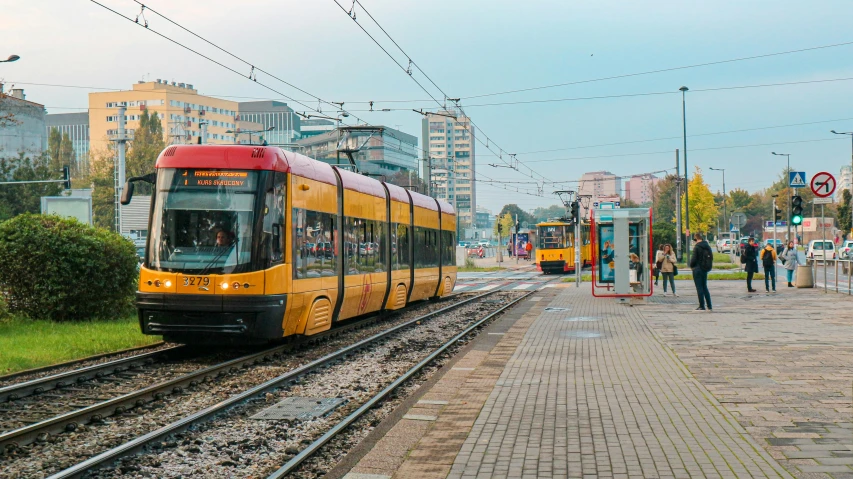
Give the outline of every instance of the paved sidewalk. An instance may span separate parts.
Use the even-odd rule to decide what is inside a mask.
[[[679,281],[679,298],[657,294],[638,306],[619,305],[612,299],[591,298],[588,287],[560,284],[537,293],[504,334],[481,339],[426,394],[365,459],[385,461],[381,468],[366,462],[351,471],[398,478],[671,477],[760,477],[853,478],[853,297],[814,290],[782,288],[778,294],[747,294],[741,281],[711,281],[714,312],[694,312],[696,300],[692,282]]]

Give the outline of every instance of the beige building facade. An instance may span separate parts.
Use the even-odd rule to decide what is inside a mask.
[[[146,109],[150,114],[156,112],[161,120],[167,144],[197,143],[202,131],[201,122],[207,123],[207,136],[203,143],[220,144],[233,144],[236,137],[242,143],[249,143],[249,134],[233,134],[239,128],[243,130],[261,129],[261,124],[238,121],[238,102],[200,95],[192,84],[163,81],[159,80],[134,84],[131,90],[89,93],[89,129],[91,150],[107,149],[110,139],[116,137],[118,126],[118,110],[122,105],[125,109],[127,137],[131,140],[134,132],[139,126],[139,118]],[[253,134],[253,139],[258,140],[258,134]]]
[[[423,163],[422,177],[430,179],[432,196],[449,202],[456,209],[458,229],[461,233],[475,227],[476,198],[475,167],[475,142],[474,131],[468,118],[459,111],[448,110],[426,115],[422,121],[422,134],[424,149],[429,159]]]

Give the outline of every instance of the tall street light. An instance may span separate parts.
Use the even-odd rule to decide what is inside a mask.
[[[850,191],[853,195],[853,155],[851,155],[851,168],[850,187]],[[831,130],[832,134],[847,135],[851,136],[851,143],[853,146],[853,132],[836,132],[835,130]],[[853,220],[853,199],[851,199],[851,220]],[[853,223],[851,223],[851,229],[850,233],[853,233]]]
[[[791,224],[791,193],[790,182],[788,182],[788,186],[787,190],[788,194],[788,218],[786,222],[787,226],[787,232],[786,243],[791,240],[791,230],[790,232]],[[787,165],[786,174],[789,174],[790,170],[790,154],[779,154],[775,152],[772,152],[773,155],[778,156],[786,156],[787,160]]]
[[[689,224],[689,197],[688,193],[689,189],[689,177],[687,159],[686,125],[686,93],[689,89],[685,86],[683,86],[679,89],[682,93],[683,132],[684,160],[684,173],[685,187],[684,191],[685,201],[685,215],[684,213],[685,230],[689,233],[690,229]],[[690,257],[689,238],[687,238],[686,259],[688,265],[690,261]]]
[[[13,54],[14,55],[10,55],[6,60],[0,60],[0,63],[7,62],[14,62],[20,59],[20,56]]]
[[[722,171],[723,187],[723,191],[724,199],[723,197],[724,215],[724,220],[726,225],[728,224],[727,207],[727,200],[725,182],[725,168],[717,168],[709,167],[710,170],[718,171]],[[726,226],[728,232],[730,231],[730,227]]]

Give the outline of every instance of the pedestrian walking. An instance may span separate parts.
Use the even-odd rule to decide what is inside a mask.
[[[658,265],[658,274],[662,274],[663,278],[663,295],[666,296],[667,292],[667,280],[670,283],[673,296],[677,296],[674,280],[674,276],[677,274],[677,260],[670,244],[663,244],[657,254],[656,259],[656,263]]]
[[[654,281],[654,285],[657,286],[661,274],[662,260],[662,255],[665,245],[661,244],[656,254],[654,276],[655,280]]]
[[[708,272],[713,268],[713,252],[701,233],[697,232],[693,236],[695,243],[689,266],[691,267],[694,282],[699,300],[699,306],[695,311],[705,311],[707,302],[707,310],[712,312],[712,307],[710,293],[708,288],[707,279]]]
[[[789,241],[785,249],[780,257],[786,271],[788,287],[795,287],[792,283],[793,279],[794,273],[798,265],[798,254],[793,241]]]
[[[760,257],[764,271],[765,279],[764,278],[766,292],[770,293],[771,280],[772,282],[772,291],[776,293],[776,267],[777,255],[774,246],[768,242],[765,247],[760,253]]]
[[[509,240],[507,243],[507,251],[509,256],[512,257],[513,255],[511,243]]]
[[[758,254],[754,237],[749,237],[748,243],[744,249],[742,260],[745,266],[745,270],[747,274],[747,284],[748,292],[758,292],[752,286],[752,281],[754,274],[758,272],[758,265],[757,258]]]

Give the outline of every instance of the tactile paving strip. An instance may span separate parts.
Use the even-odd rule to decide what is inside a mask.
[[[282,401],[252,416],[251,419],[264,420],[308,420],[327,415],[333,410],[346,402],[346,400],[341,398],[321,398],[299,397],[288,397]]]

